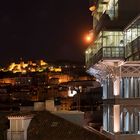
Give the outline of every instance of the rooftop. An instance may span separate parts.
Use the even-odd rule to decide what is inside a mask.
[[[64,140],[109,140],[109,139],[100,134],[94,133],[84,128],[67,121],[62,118],[61,118],[50,113],[45,111],[46,112],[37,112],[33,119],[32,120],[29,126],[28,131],[28,140]]]

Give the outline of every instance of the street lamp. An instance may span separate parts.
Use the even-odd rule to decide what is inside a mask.
[[[89,33],[84,36],[84,39],[85,43],[91,43],[93,40],[93,30],[90,30]]]
[[[85,37],[86,41],[87,42],[91,42],[92,39],[90,35],[88,35]]]

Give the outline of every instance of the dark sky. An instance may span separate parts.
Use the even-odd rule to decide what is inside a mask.
[[[0,2],[0,65],[6,64],[18,60],[22,57],[24,61],[30,60],[34,60],[43,59],[47,61],[62,60],[69,60],[80,61],[84,60],[84,52],[86,45],[82,42],[83,35],[91,29],[92,25],[91,21],[92,21],[91,13],[88,9],[88,4],[89,6],[88,0],[21,0],[4,0]]]

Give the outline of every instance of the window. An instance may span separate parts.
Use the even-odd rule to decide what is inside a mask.
[[[108,4],[108,13],[109,15],[112,20],[118,17],[118,0],[110,0]]]

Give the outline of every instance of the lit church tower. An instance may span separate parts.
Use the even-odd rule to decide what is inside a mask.
[[[113,140],[135,140],[140,139],[140,14],[140,9],[138,5],[140,5],[140,0],[135,0],[131,1],[125,0],[92,0],[90,4],[90,9],[92,13],[93,19],[93,31],[95,40],[89,46],[85,51],[87,71],[90,74],[96,77],[103,87],[103,132]]]

